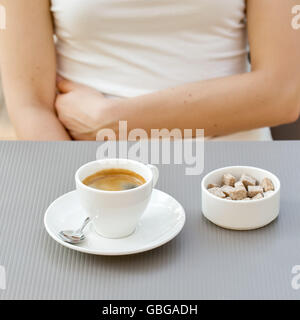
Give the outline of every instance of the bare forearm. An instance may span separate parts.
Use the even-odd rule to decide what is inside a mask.
[[[298,101],[299,94],[295,92],[297,87],[292,84],[283,88],[280,81],[274,81],[274,74],[270,74],[258,72],[249,73],[184,85],[173,89],[169,89],[146,95],[122,100],[117,103],[117,111],[121,114],[122,120],[128,120],[128,129],[137,128],[142,128],[148,131],[155,128],[172,128],[188,129],[204,128],[206,136],[216,136],[229,134],[235,132],[267,126],[271,126],[293,121],[297,117],[295,105]]]
[[[6,20],[12,22],[7,27],[0,35],[1,70],[6,103],[9,111],[10,117],[14,125],[19,138],[25,140],[65,140],[70,138],[67,132],[59,121],[55,113],[54,105],[56,96],[56,55],[53,37],[53,30],[50,6],[51,2],[47,0],[12,0],[1,0],[6,9]]]
[[[291,9],[294,4],[293,0],[278,1],[268,0],[247,0],[247,22],[248,34],[251,56],[252,72],[185,85],[180,87],[122,101],[117,108],[123,119],[128,120],[128,128],[141,127],[148,130],[152,128],[204,128],[206,135],[211,136],[223,135],[239,131],[287,123],[296,120],[299,114],[300,102],[299,61],[300,47],[297,32],[291,28]]]
[[[35,106],[31,107],[22,107],[22,111],[18,112],[11,112],[13,110],[9,110],[11,119],[14,125],[18,138],[24,140],[38,140],[43,141],[60,140],[70,140],[70,137],[66,130],[59,121],[54,112],[46,108]]]

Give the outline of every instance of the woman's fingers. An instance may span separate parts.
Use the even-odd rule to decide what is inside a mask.
[[[68,93],[72,91],[81,89],[85,88],[89,89],[86,86],[63,78],[61,76],[57,75],[56,80],[57,85],[57,89],[62,93]]]
[[[67,93],[74,90],[78,87],[78,84],[75,83],[69,80],[64,79],[58,76],[57,79],[57,89],[62,93]]]
[[[82,84],[73,82],[73,81],[65,79],[58,75],[57,75],[56,79],[56,83],[58,91],[62,94],[64,94],[68,93],[72,91],[76,91],[83,90],[86,92],[95,93],[96,91],[98,96],[104,97],[104,95],[100,92],[94,89]]]
[[[61,122],[64,123],[66,110],[65,110],[67,105],[65,101],[64,102],[65,98],[64,94],[61,94],[57,95],[55,103],[55,108],[57,112],[58,117]]]
[[[105,98],[103,94],[92,88],[64,79],[58,79],[57,87],[60,91],[56,96],[55,107],[58,119],[69,132],[73,138],[83,140],[94,140],[96,136],[96,132],[98,131],[99,123],[102,123],[102,117],[106,118],[102,114],[110,107],[109,99]]]
[[[59,74],[56,74],[56,83],[57,83],[65,78],[61,77]]]

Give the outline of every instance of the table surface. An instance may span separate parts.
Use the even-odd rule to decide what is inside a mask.
[[[73,173],[81,165],[96,158],[97,142],[7,142],[0,142],[0,264],[6,268],[6,290],[0,290],[0,299],[236,299],[300,299],[300,292],[292,288],[292,267],[300,264],[300,219],[299,174],[300,142],[206,142],[205,147],[205,170],[201,176],[185,176],[185,165],[159,165],[161,175],[157,188],[167,192],[178,200],[185,208],[187,217],[186,224],[181,233],[169,243],[152,251],[130,256],[113,257],[88,255],[63,247],[50,238],[43,226],[43,218],[45,211],[51,202],[64,193],[74,189]],[[245,232],[224,230],[207,221],[201,214],[201,202],[200,183],[204,174],[216,168],[239,164],[256,166],[267,169],[278,175],[282,183],[281,211],[278,219],[267,227],[258,230]]]

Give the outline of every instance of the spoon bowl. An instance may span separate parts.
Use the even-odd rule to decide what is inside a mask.
[[[71,230],[67,230],[65,231],[60,231],[59,234],[60,237],[63,241],[74,244],[77,244],[85,240],[85,238],[86,238],[84,234],[79,235],[73,234],[73,231]]]
[[[87,218],[86,218],[82,225],[80,229],[76,230],[63,230],[58,233],[59,237],[64,241],[73,244],[78,244],[85,240],[86,237],[84,233],[84,230],[87,225],[91,220],[89,217]]]

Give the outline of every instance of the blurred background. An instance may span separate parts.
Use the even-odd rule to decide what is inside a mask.
[[[0,140],[16,140],[17,138],[15,134],[14,129],[9,119],[5,105],[5,101],[2,89],[1,78],[0,81]],[[297,122],[293,124],[286,125],[275,127],[277,128],[272,128],[272,134],[274,140],[300,140],[300,117]]]

